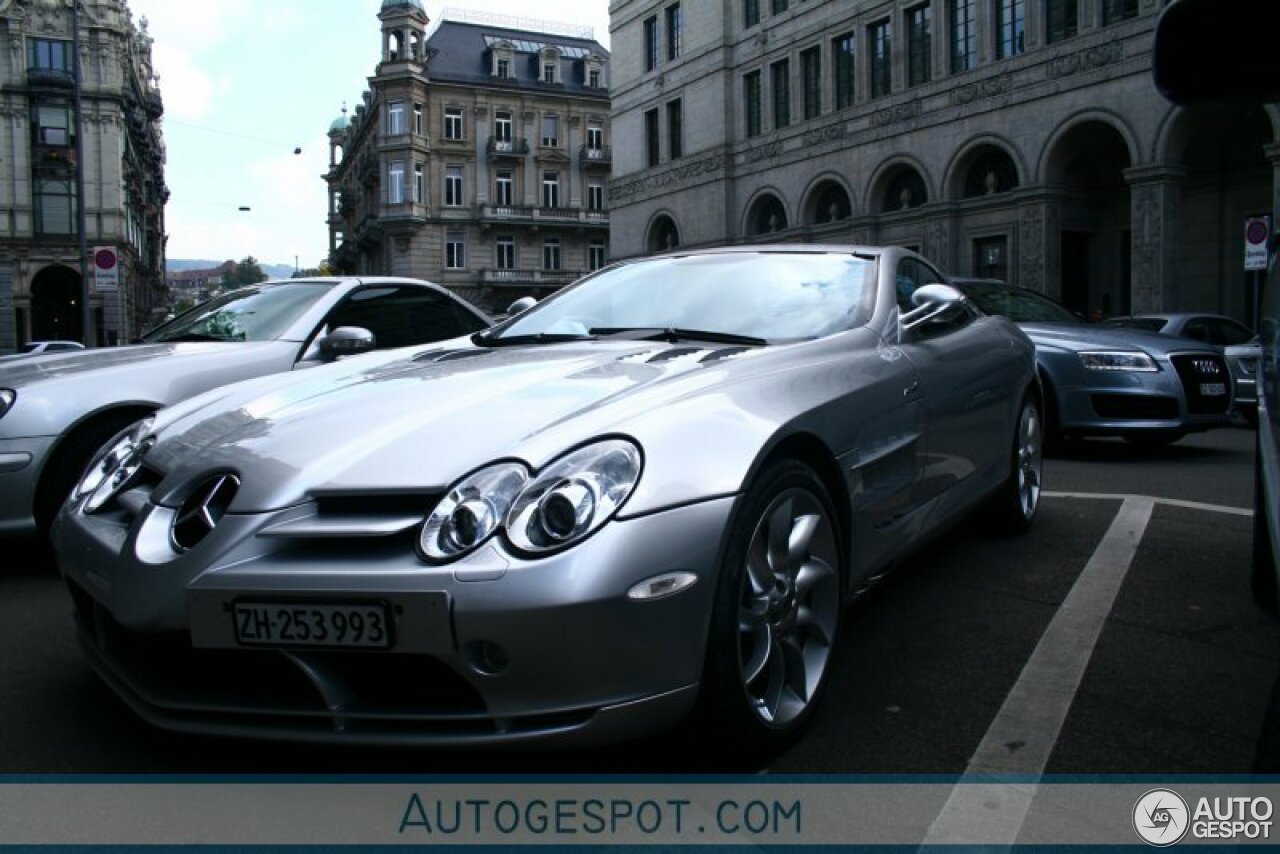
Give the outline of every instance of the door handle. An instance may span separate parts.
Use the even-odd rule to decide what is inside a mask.
[[[903,397],[909,397],[917,392],[919,387],[918,381],[912,381],[911,384],[903,389]]]

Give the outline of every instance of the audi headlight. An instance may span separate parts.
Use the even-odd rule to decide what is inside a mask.
[[[493,465],[475,472],[459,481],[438,504],[427,519],[419,535],[419,543],[422,555],[432,562],[442,562],[460,557],[476,549],[498,530],[516,498],[529,479],[527,469],[518,463],[508,462]]]
[[[15,391],[8,389],[0,389],[0,418],[12,407],[17,395]]]
[[[1095,351],[1078,354],[1085,368],[1092,370],[1115,371],[1156,372],[1159,368],[1154,359],[1146,353],[1129,351]]]
[[[155,441],[149,434],[155,419],[149,417],[128,428],[109,442],[93,461],[82,477],[73,494],[75,500],[85,499],[84,510],[89,513],[95,512],[127,485],[141,466],[143,458]]]
[[[585,538],[611,518],[631,493],[639,478],[641,467],[641,453],[636,445],[625,439],[608,439],[583,447],[564,456],[539,473],[521,492],[508,513],[506,525],[507,536],[511,544],[519,550],[536,553],[552,551]]]

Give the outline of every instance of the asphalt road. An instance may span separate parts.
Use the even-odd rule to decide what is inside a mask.
[[[965,526],[929,547],[846,610],[829,691],[811,729],[795,747],[764,762],[708,753],[692,732],[680,731],[605,750],[575,752],[374,750],[292,746],[171,734],[144,725],[100,683],[79,655],[64,594],[46,557],[29,543],[0,543],[0,773],[180,772],[184,773],[317,772],[732,772],[946,774],[982,769],[1035,773],[1241,773],[1278,767],[1280,725],[1270,697],[1280,672],[1280,623],[1262,613],[1249,598],[1247,578],[1251,529],[1253,432],[1228,428],[1188,439],[1166,449],[1144,450],[1113,441],[1088,442],[1046,462],[1046,495],[1034,531],[1022,537],[996,540]]]

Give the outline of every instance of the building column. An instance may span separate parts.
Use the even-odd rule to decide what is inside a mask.
[[[0,355],[13,353],[17,346],[19,332],[16,328],[16,316],[13,297],[14,283],[13,266],[9,259],[3,257],[0,261]]]
[[[1009,248],[1017,260],[1016,265],[1010,264],[1011,277],[1016,284],[1047,295],[1056,299],[1060,297],[1060,205],[1056,199],[1042,197],[1036,201],[1020,205],[1018,209],[1018,224],[1015,236],[1016,245]]]
[[[1280,143],[1272,143],[1264,146],[1263,151],[1273,170],[1272,197],[1272,203],[1271,210],[1267,212],[1275,215],[1275,212],[1280,211]],[[1274,234],[1277,224],[1273,222],[1272,230]]]
[[[1162,311],[1172,307],[1180,235],[1182,231],[1182,183],[1187,171],[1180,167],[1159,164],[1125,169],[1123,175],[1130,188],[1131,222],[1131,257],[1130,312],[1135,313]]]

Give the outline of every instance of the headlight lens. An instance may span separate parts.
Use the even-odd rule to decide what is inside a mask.
[[[1127,351],[1112,352],[1108,351],[1099,351],[1095,352],[1083,352],[1079,354],[1084,367],[1091,370],[1118,371],[1154,372],[1159,370],[1158,366],[1153,358],[1146,353]]]
[[[458,482],[438,504],[427,519],[419,536],[420,551],[429,561],[442,562],[460,557],[476,549],[497,531],[514,501],[529,478],[526,468],[517,462],[495,464],[475,472]]]
[[[12,407],[17,395],[15,391],[8,389],[0,389],[0,418]]]
[[[640,477],[641,455],[638,447],[626,439],[609,439],[586,446],[568,454],[550,465],[523,489],[508,513],[506,527],[509,540],[519,550],[536,553],[554,550],[585,538],[610,519],[631,493]]]
[[[155,419],[149,417],[128,428],[108,443],[89,466],[73,494],[75,500],[85,499],[84,510],[90,513],[96,512],[131,480],[138,470],[146,453],[154,443],[154,437],[149,435]]]

